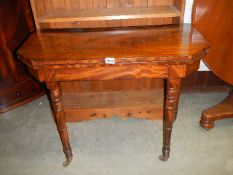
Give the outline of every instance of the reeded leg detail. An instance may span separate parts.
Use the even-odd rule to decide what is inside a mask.
[[[172,129],[173,123],[175,120],[177,115],[177,111],[179,98],[180,92],[181,78],[173,78],[171,79],[167,79],[166,95],[165,102],[164,112],[163,125],[163,142],[162,155],[158,158],[160,158],[160,160],[164,161],[168,160],[170,153],[170,144]]]
[[[68,166],[72,160],[73,157],[72,152],[72,150],[69,141],[68,133],[66,124],[65,117],[62,104],[61,94],[61,90],[58,84],[59,83],[52,82],[54,83],[48,83],[46,84],[50,92],[52,104],[53,107],[54,117],[57,127],[60,137],[63,146],[63,150],[64,152],[66,157],[66,161],[63,164],[63,166]]]

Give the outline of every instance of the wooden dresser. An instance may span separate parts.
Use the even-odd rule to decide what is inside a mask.
[[[35,29],[33,21],[33,17],[30,8],[30,4],[29,0],[20,0],[16,1],[12,0],[1,0],[0,3],[0,113],[8,111],[8,110],[23,104],[32,100],[44,94],[44,90],[42,89],[41,85],[25,72],[24,66],[17,60],[15,52],[20,45]]]
[[[120,0],[73,1],[69,0],[61,1],[40,1],[32,0],[31,2],[38,31],[31,35],[18,51],[18,57],[27,67],[30,73],[38,80],[45,83],[50,92],[55,121],[57,125],[66,158],[65,166],[71,162],[73,156],[69,141],[66,123],[92,119],[110,117],[115,114],[121,117],[160,118],[164,120],[163,148],[161,160],[167,160],[169,156],[172,125],[176,117],[181,81],[185,76],[198,69],[200,60],[207,53],[209,46],[200,33],[190,25],[182,25],[184,1],[178,0],[165,0],[161,1],[143,0]],[[164,99],[162,86],[165,79],[166,94]]]

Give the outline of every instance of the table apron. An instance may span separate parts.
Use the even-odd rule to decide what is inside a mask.
[[[52,82],[64,81],[87,80],[102,80],[125,79],[132,79],[155,78],[160,78],[162,79],[170,77],[184,77],[186,72],[186,65],[129,65],[125,66],[111,66],[105,67],[83,68],[75,68],[45,69],[47,68],[35,70],[29,69],[30,73],[41,82]]]

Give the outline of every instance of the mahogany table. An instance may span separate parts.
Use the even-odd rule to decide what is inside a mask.
[[[193,21],[194,25],[204,36],[207,39],[211,46],[209,54],[204,58],[205,62],[212,71],[220,78],[231,85],[233,85],[233,48],[232,39],[233,41],[233,34],[232,30],[233,26],[233,1],[225,0],[217,1],[219,0],[196,0],[194,4],[194,10]],[[214,127],[214,122],[217,120],[233,117],[233,91],[224,101],[217,105],[203,111],[200,123],[201,126],[206,129],[210,129]]]
[[[126,79],[158,78],[166,80],[166,89],[165,104],[163,122],[163,146],[161,160],[167,160],[169,157],[172,126],[177,114],[177,109],[180,91],[181,80],[190,73],[197,70],[199,66],[200,59],[208,53],[209,45],[198,31],[189,25],[178,26],[178,25],[151,28],[133,28],[103,31],[74,32],[47,32],[35,33],[31,35],[18,51],[18,56],[21,61],[26,64],[29,71],[35,78],[42,82],[45,82],[50,92],[55,121],[59,132],[66,158],[65,166],[71,162],[72,158],[72,152],[69,140],[66,123],[69,121],[63,101],[63,93],[60,84],[65,81],[88,80],[97,80]]]

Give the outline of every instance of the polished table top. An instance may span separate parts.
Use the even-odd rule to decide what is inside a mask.
[[[186,24],[181,26],[166,26],[150,28],[131,28],[115,30],[101,31],[75,32],[34,32],[18,51],[18,55],[20,56],[20,60],[29,66],[35,69],[42,65],[62,65],[66,67],[70,65],[87,63],[90,64],[96,64],[94,63],[103,64],[106,57],[111,57],[115,58],[116,64],[138,63],[149,62],[155,62],[162,63],[166,62],[179,63],[190,63],[201,58],[205,54],[209,47],[208,44],[199,32],[190,25]]]
[[[233,67],[232,69],[233,63],[233,26],[233,0],[204,0],[206,1],[200,0],[196,0],[194,4],[194,13],[193,17],[194,25],[204,36],[211,46],[209,53],[204,59],[205,62],[212,71],[220,78],[233,86]]]

